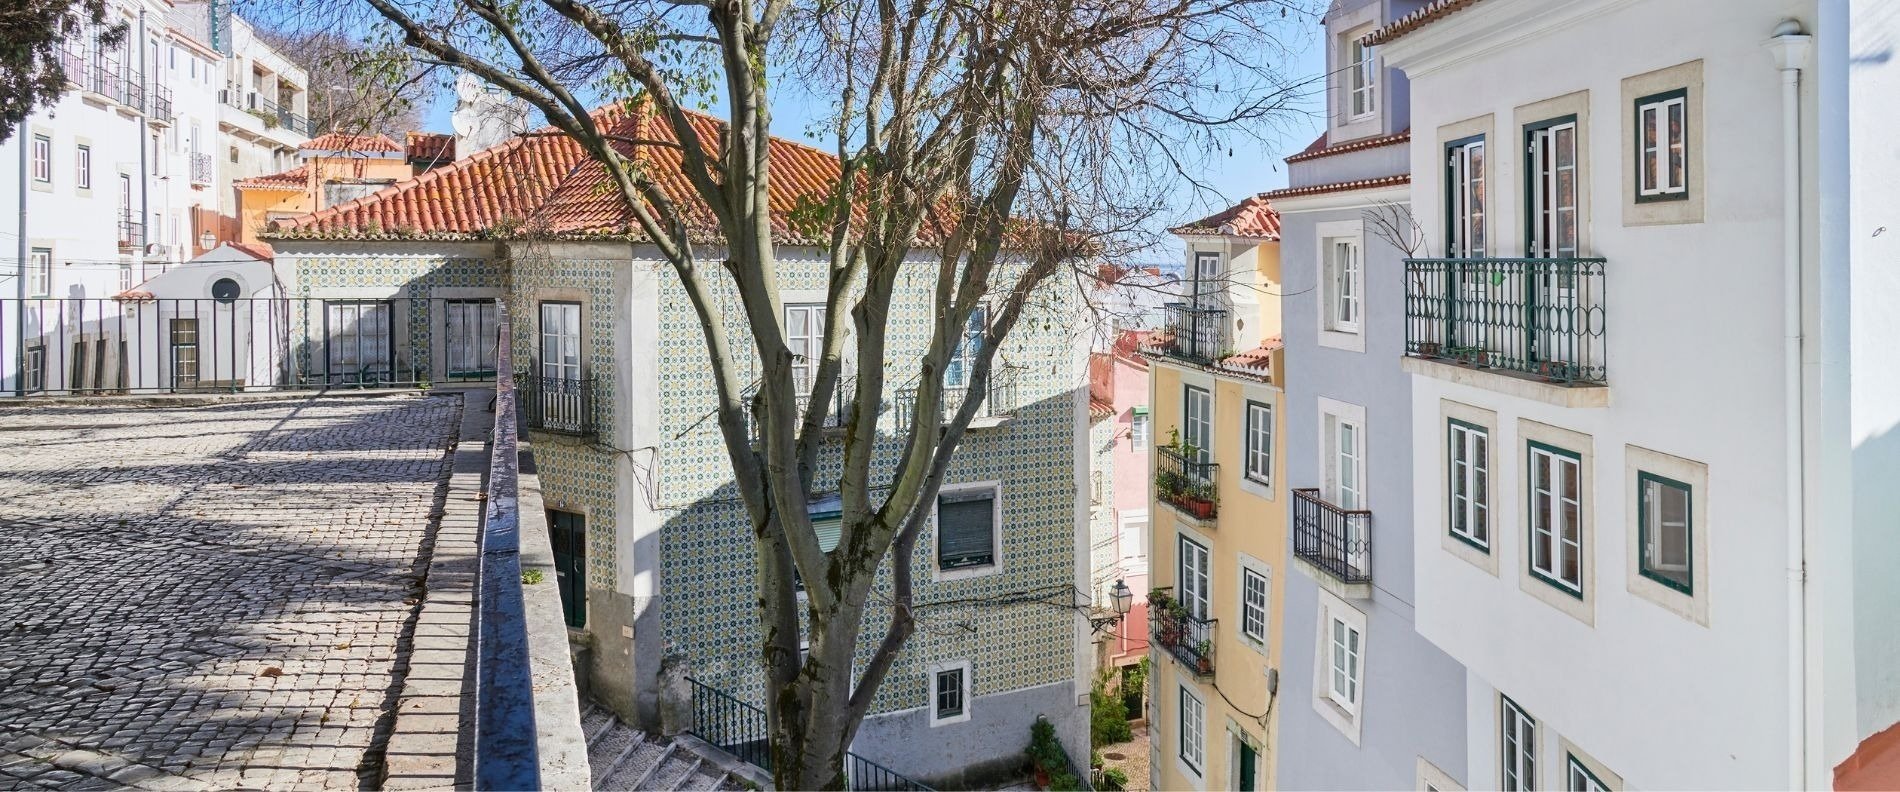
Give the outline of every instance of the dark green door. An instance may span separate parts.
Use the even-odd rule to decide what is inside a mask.
[[[549,515],[550,536],[556,569],[556,582],[561,598],[567,625],[578,628],[585,625],[585,593],[586,589],[585,558],[585,518],[582,514],[550,510]]]
[[[1238,788],[1242,792],[1250,792],[1258,788],[1255,782],[1255,777],[1257,765],[1257,755],[1254,749],[1243,741],[1240,745],[1240,752]]]

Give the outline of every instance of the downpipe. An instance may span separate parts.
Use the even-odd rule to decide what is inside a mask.
[[[1808,527],[1806,517],[1805,403],[1802,376],[1805,320],[1803,292],[1805,269],[1802,253],[1802,193],[1800,95],[1802,69],[1811,53],[1811,38],[1796,19],[1782,20],[1765,45],[1776,61],[1780,76],[1782,104],[1783,174],[1783,251],[1784,421],[1787,521],[1788,695],[1787,710],[1790,733],[1788,749],[1788,789],[1805,789],[1809,785],[1810,729],[1808,712],[1811,694],[1807,662],[1808,647],[1806,549]]]

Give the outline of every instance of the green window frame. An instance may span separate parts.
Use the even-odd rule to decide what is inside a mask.
[[[1454,538],[1487,554],[1490,550],[1490,497],[1491,491],[1489,458],[1491,446],[1490,432],[1487,427],[1454,418],[1448,420],[1447,432],[1448,510],[1447,530]]]
[[[1640,470],[1637,477],[1639,574],[1675,591],[1693,596],[1694,572],[1694,492],[1691,484]],[[1651,518],[1653,513],[1660,521],[1662,504],[1652,502],[1652,487],[1659,490],[1666,488],[1681,491],[1681,519],[1683,535],[1679,569],[1663,564],[1660,559],[1652,558],[1652,547],[1660,548]]]
[[[1633,172],[1634,201],[1641,203],[1687,200],[1690,196],[1689,187],[1692,153],[1689,149],[1688,88],[1679,88],[1638,97],[1632,102],[1633,124]],[[1646,149],[1645,132],[1649,130],[1644,111],[1652,106],[1658,110],[1660,121],[1667,123],[1668,109],[1672,104],[1680,108],[1681,168],[1680,184],[1663,184],[1654,189],[1648,189],[1645,177]],[[1657,176],[1661,176],[1668,163],[1670,144],[1667,138],[1659,137],[1653,147],[1658,149]]]
[[[1579,759],[1573,754],[1566,751],[1565,755],[1566,763],[1566,789],[1570,792],[1609,792],[1610,787],[1599,778]]]
[[[1444,198],[1446,258],[1484,258],[1488,238],[1486,222],[1488,201],[1485,135],[1479,134],[1446,142],[1444,146],[1446,160]]]
[[[1580,174],[1583,166],[1582,129],[1576,114],[1569,114],[1524,125],[1523,212],[1524,248],[1527,256],[1546,258],[1570,258],[1577,256],[1581,240],[1581,196]],[[1543,144],[1556,145],[1565,126],[1569,131],[1568,163],[1561,160],[1562,147],[1546,153]],[[1570,222],[1567,236],[1564,232],[1562,214],[1566,207],[1558,198],[1568,186]],[[1544,225],[1544,213],[1551,215],[1548,225]],[[1563,180],[1567,168],[1569,181],[1566,186]],[[1548,161],[1539,161],[1540,154],[1546,154]]]
[[[1586,521],[1584,508],[1587,496],[1582,487],[1584,475],[1582,455],[1577,452],[1533,440],[1527,441],[1529,462],[1526,472],[1526,501],[1529,511],[1526,521],[1528,550],[1524,553],[1529,574],[1563,592],[1582,600],[1587,572],[1584,566],[1583,551],[1587,541],[1583,534]],[[1550,536],[1550,573],[1538,568],[1538,546],[1540,527],[1538,504],[1539,495],[1538,460],[1540,453],[1553,460],[1552,470],[1559,471],[1547,484],[1545,494],[1550,500],[1549,517],[1561,515],[1565,500],[1575,500],[1576,514],[1573,540],[1565,538],[1564,526],[1544,524]],[[1574,583],[1563,579],[1565,555],[1561,554],[1567,544],[1573,546],[1576,579]],[[1576,466],[1575,490],[1564,485],[1559,466],[1565,458]]]
[[[1180,726],[1179,753],[1181,761],[1197,775],[1202,774],[1205,754],[1205,704],[1183,684],[1178,686],[1179,693],[1177,714]],[[1190,719],[1189,706],[1191,701],[1194,712]]]
[[[1537,788],[1536,775],[1537,721],[1507,696],[1500,695],[1500,788],[1508,792],[1528,791]]]

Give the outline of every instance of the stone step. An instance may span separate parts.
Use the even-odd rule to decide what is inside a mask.
[[[613,728],[617,723],[617,719],[611,711],[591,703],[582,714],[582,722],[583,732],[590,747],[597,740]]]
[[[613,790],[629,790],[647,788],[640,786],[650,773],[656,769],[672,746],[655,739],[643,739],[633,752],[615,766],[610,774],[598,775],[598,767],[595,783],[596,789]]]

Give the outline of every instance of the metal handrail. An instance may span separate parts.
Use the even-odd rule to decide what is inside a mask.
[[[693,718],[688,733],[755,766],[770,772],[772,767],[769,722],[765,711],[688,676],[692,689]],[[931,788],[877,763],[846,751],[846,787],[850,790],[871,790],[897,792],[935,792]]]
[[[1211,674],[1214,666],[1214,629],[1219,621],[1215,619],[1202,619],[1189,615],[1173,615],[1163,607],[1150,615],[1152,636],[1155,644],[1167,650],[1199,674]]]
[[[521,582],[517,394],[512,381],[503,377],[496,382],[490,465],[481,538],[478,600],[474,785],[477,790],[538,790],[541,785],[534,707],[534,683],[530,661],[524,598]],[[510,319],[506,301],[497,301],[496,361],[499,367],[511,367]]]
[[[597,430],[595,418],[595,380],[589,376],[578,379],[534,376],[525,371],[515,373],[518,388],[522,390],[523,412],[528,427],[537,430],[584,436],[594,434]]]
[[[1172,302],[1164,305],[1164,319],[1162,333],[1152,335],[1144,345],[1146,351],[1199,363],[1209,363],[1232,354],[1231,341],[1227,336],[1227,308],[1215,305],[1212,297],[1204,301],[1200,299],[1190,302]]]
[[[1019,382],[1025,367],[1011,364],[999,364],[992,367],[985,391],[987,395],[977,409],[974,419],[995,419],[1012,417],[1019,407],[1020,390]],[[907,431],[911,425],[916,408],[917,389],[914,376],[911,384],[895,392],[895,407],[899,431]],[[947,421],[969,400],[972,389],[967,382],[960,385],[946,382],[943,391],[939,422]]]
[[[1211,461],[1202,461],[1198,452],[1190,456],[1186,447],[1157,446],[1155,480],[1157,497],[1170,504],[1193,513],[1204,520],[1217,515],[1219,498],[1216,484],[1220,465]]]
[[[1406,355],[1516,373],[1568,385],[1604,385],[1607,381],[1605,258],[1405,258]]]
[[[1294,489],[1293,514],[1294,556],[1320,568],[1345,583],[1370,583],[1372,571],[1370,564],[1371,537],[1370,530],[1372,511],[1343,509],[1325,500],[1317,488]]]

